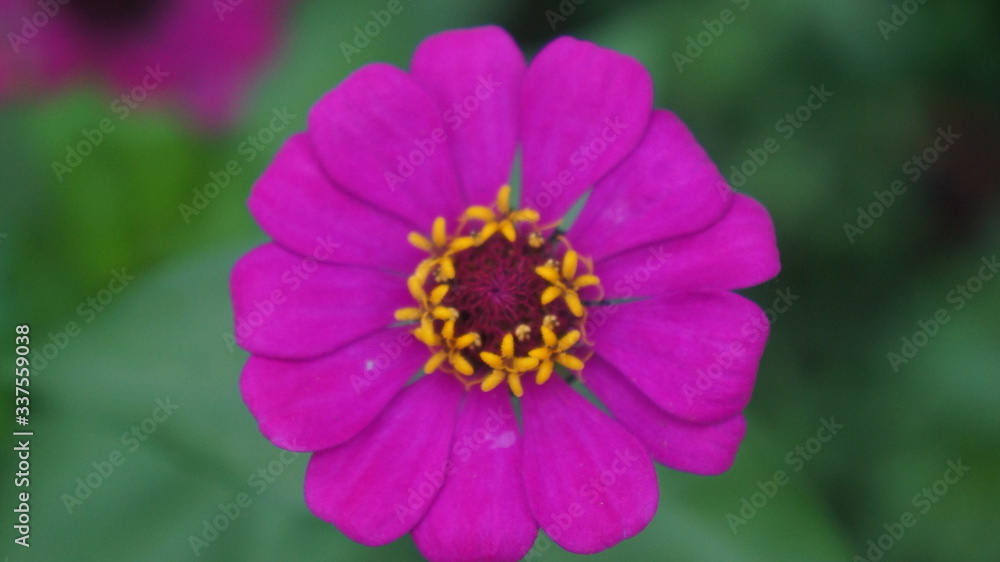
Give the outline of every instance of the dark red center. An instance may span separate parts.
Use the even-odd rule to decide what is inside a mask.
[[[529,242],[529,233],[522,230],[513,244],[498,232],[482,245],[459,252],[453,256],[457,276],[448,282],[450,289],[442,304],[460,311],[456,324],[456,337],[473,331],[481,336],[482,345],[467,355],[478,371],[485,366],[478,357],[478,351],[489,351],[498,354],[504,334],[515,334],[516,355],[526,355],[529,350],[543,345],[540,330],[546,315],[554,316],[560,333],[579,323],[560,298],[547,305],[541,305],[541,295],[549,284],[535,273],[535,268],[556,257],[557,242],[547,243],[535,249]],[[518,326],[527,325],[531,329],[525,338],[516,338]]]

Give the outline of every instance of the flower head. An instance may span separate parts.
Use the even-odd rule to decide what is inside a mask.
[[[281,448],[314,452],[306,474],[306,504],[356,542],[380,546],[411,532],[419,549],[430,559],[519,559],[530,550],[540,528],[568,551],[592,554],[642,531],[659,503],[653,460],[679,470],[712,475],[729,469],[746,428],[741,412],[748,402],[769,326],[760,308],[730,291],[771,279],[779,270],[774,234],[768,213],[749,197],[734,194],[679,118],[652,108],[652,81],[640,64],[628,57],[573,38],[560,38],[542,50],[529,66],[505,31],[489,27],[447,32],[428,38],[417,50],[408,73],[382,63],[362,67],[319,101],[310,114],[308,131],[290,138],[252,191],[249,209],[275,242],[254,249],[235,266],[232,279],[238,342],[252,353],[241,378],[243,397],[265,436]],[[561,222],[567,211],[587,192],[590,196],[573,225]],[[571,387],[584,383],[611,413],[607,415]],[[521,178],[509,177],[517,147],[523,152]]]
[[[78,0],[41,3],[31,0],[9,0],[0,5],[3,21],[16,22],[7,36],[11,48],[0,51],[0,100],[7,96],[33,95],[60,85],[85,72],[95,72],[108,79],[120,96],[116,103],[123,109],[133,110],[150,97],[161,97],[166,92],[191,108],[202,125],[212,127],[225,124],[233,118],[239,105],[237,95],[244,90],[270,47],[277,28],[275,17],[280,11],[279,3],[272,0],[239,3],[192,0],[138,0],[132,1]]]

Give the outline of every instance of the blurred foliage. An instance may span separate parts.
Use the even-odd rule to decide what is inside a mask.
[[[781,146],[738,188],[764,202],[776,222],[784,269],[778,278],[745,293],[767,309],[783,289],[800,298],[777,316],[750,407],[748,435],[732,471],[709,479],[661,470],[661,508],[646,532],[596,557],[609,560],[845,560],[865,553],[906,510],[917,518],[883,560],[1000,560],[999,486],[1000,279],[989,280],[959,311],[948,295],[1000,249],[1000,115],[995,85],[1000,72],[1000,7],[986,1],[926,2],[886,39],[878,24],[907,2],[741,0],[692,3],[621,0],[467,3],[451,0],[411,2],[370,45],[346,62],[340,48],[385,2],[314,1],[296,4],[279,51],[253,91],[247,112],[231,129],[208,136],[163,107],[149,107],[121,122],[80,166],[57,182],[51,163],[106,116],[113,94],[92,83],[0,108],[3,196],[0,212],[0,309],[6,330],[26,321],[41,343],[60,340],[69,321],[82,328],[32,381],[32,549],[13,547],[11,526],[0,529],[0,551],[17,560],[183,560],[195,557],[188,540],[242,492],[253,501],[198,557],[206,560],[419,559],[409,537],[377,550],[359,546],[310,514],[300,496],[306,456],[284,457],[261,437],[239,398],[237,382],[245,352],[228,349],[222,335],[232,329],[227,272],[240,254],[265,239],[245,209],[251,185],[287,135],[303,128],[310,105],[358,66],[380,59],[405,67],[416,43],[432,32],[493,22],[507,27],[530,56],[557,34],[576,35],[637,57],[653,74],[657,105],[681,115],[727,178],[771,137]],[[284,107],[295,119],[198,214],[184,218],[179,209],[238,153],[238,146]],[[791,480],[734,534],[726,518],[781,469]],[[125,461],[70,515],[62,499],[118,449]],[[914,182],[903,167],[949,126],[962,136]],[[913,500],[957,459],[972,468],[924,514]],[[896,373],[888,360],[941,308],[950,318]],[[169,396],[179,408],[131,452],[122,437]],[[88,323],[78,310],[123,269],[136,279]],[[795,472],[789,456],[832,417],[845,428]],[[898,179],[907,187],[863,233],[850,239],[844,231]],[[787,139],[778,124],[823,86],[833,94]],[[725,10],[734,17],[706,46],[686,52]],[[282,471],[259,495],[249,478],[269,465]],[[13,385],[0,388],[0,418],[10,428]],[[7,476],[0,492],[7,522],[14,491]],[[3,454],[0,472],[13,474],[13,455]],[[553,546],[543,558],[574,558]],[[0,357],[9,364],[12,346],[4,345]]]

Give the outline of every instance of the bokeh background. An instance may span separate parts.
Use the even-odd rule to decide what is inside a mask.
[[[247,353],[226,343],[232,328],[227,274],[237,257],[265,239],[244,206],[250,187],[286,137],[302,129],[310,104],[362,64],[384,60],[405,68],[418,41],[440,30],[495,22],[510,31],[529,57],[557,34],[572,34],[639,58],[654,76],[657,106],[671,109],[684,119],[728,179],[769,207],[776,225],[784,268],[778,278],[745,293],[773,313],[772,333],[747,415],[750,430],[731,471],[719,477],[697,477],[660,468],[661,500],[657,516],[643,534],[593,558],[601,560],[1000,560],[1000,275],[983,266],[1000,253],[1000,33],[1000,8],[993,2],[715,0],[696,3],[621,0],[485,2],[402,0],[402,11],[355,53],[343,49],[387,2],[300,1],[269,9],[270,46],[229,105],[233,118],[212,124],[167,88],[121,120],[110,104],[125,91],[95,64],[63,81],[9,95],[0,107],[0,242],[2,362],[12,372],[15,324],[28,323],[35,348],[53,344],[31,377],[31,548],[13,545],[14,385],[10,375],[0,387],[2,421],[0,551],[13,560],[419,560],[409,536],[377,550],[355,544],[309,513],[301,498],[306,455],[283,454],[261,437],[238,395],[237,380]],[[78,166],[58,179],[52,165],[109,116],[116,125]],[[194,215],[183,211],[233,159],[241,169]],[[205,530],[243,492],[252,500],[220,533]],[[541,538],[541,559],[576,558]],[[762,164],[748,164],[770,138],[779,148]],[[0,66],[0,84],[20,86],[10,66]],[[211,33],[199,39],[207,58],[218,48]],[[271,125],[275,110],[292,115],[280,128]],[[844,426],[825,442],[824,421]],[[5,34],[20,26],[8,13],[0,28]],[[957,480],[948,462],[970,467]],[[784,471],[788,483],[771,486],[776,471]],[[134,277],[117,293],[116,275]],[[156,410],[164,402],[176,406],[167,417]],[[943,309],[947,323],[928,324]],[[896,525],[909,511],[913,527]],[[0,61],[13,57],[6,43]],[[192,536],[208,543],[193,549]]]

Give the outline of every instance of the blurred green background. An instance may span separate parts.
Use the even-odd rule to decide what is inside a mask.
[[[266,239],[245,210],[249,188],[286,137],[303,127],[312,102],[365,62],[387,61],[405,68],[417,42],[436,31],[493,22],[510,30],[529,57],[554,36],[567,33],[633,55],[653,73],[657,106],[672,109],[686,122],[727,178],[744,167],[738,189],[764,202],[775,220],[784,268],[778,278],[745,293],[776,313],[748,415],[748,433],[732,471],[711,479],[660,469],[661,505],[645,532],[593,558],[601,560],[1000,560],[1000,277],[981,267],[1000,252],[1000,34],[1000,10],[994,2],[716,0],[698,3],[588,0],[497,2],[413,1],[348,62],[341,49],[386,1],[313,1],[296,2],[287,15],[278,47],[256,81],[237,124],[208,134],[163,106],[145,108],[126,120],[62,182],[56,182],[50,163],[105,116],[114,93],[95,80],[0,107],[3,197],[0,206],[1,358],[11,371],[15,324],[30,323],[35,346],[61,342],[63,349],[31,378],[31,548],[13,545],[13,381],[0,387],[2,425],[0,551],[14,560],[419,560],[409,536],[378,550],[359,546],[310,513],[301,499],[306,455],[283,454],[261,437],[238,395],[237,380],[247,353],[228,347],[223,335],[232,331],[227,275],[237,257]],[[243,169],[195,216],[178,211],[233,158]],[[295,118],[249,163],[238,149],[283,107]],[[242,492],[252,501],[218,534],[205,529]],[[88,477],[99,485],[78,505],[65,502]],[[105,292],[116,273],[134,277],[120,293]],[[769,138],[779,147],[761,164],[750,164]],[[93,477],[117,451],[119,463],[107,476]],[[551,545],[542,560],[576,558]],[[844,426],[825,443],[824,421]],[[932,151],[940,130],[958,137]],[[949,321],[934,327],[928,323],[941,309]],[[948,462],[970,467],[957,480]],[[177,407],[165,418],[156,408],[166,402]],[[788,483],[772,486],[776,471],[784,471]],[[206,540],[195,556],[190,537]]]

